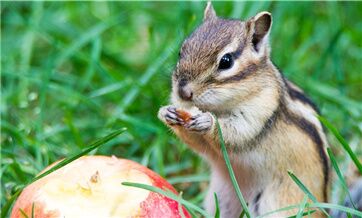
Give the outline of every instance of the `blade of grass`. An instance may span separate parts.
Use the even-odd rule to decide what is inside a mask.
[[[202,190],[200,194],[199,192],[196,196],[194,196],[190,199],[188,200],[192,203],[199,204],[206,198],[207,192],[205,189],[203,192]]]
[[[24,218],[30,218],[28,216],[23,209],[19,208],[19,210],[21,214]]]
[[[33,201],[32,205],[31,218],[35,218],[35,204]]]
[[[118,82],[110,84],[108,84],[105,86],[99,89],[94,90],[90,92],[88,96],[91,98],[94,98],[109,94],[110,93],[117,91],[127,86],[131,83],[129,80],[125,80],[125,81]]]
[[[310,207],[323,208],[330,209],[334,209],[355,215],[359,217],[362,217],[362,212],[351,208],[335,204],[326,203],[322,203],[318,202],[319,203],[314,203],[310,204]]]
[[[225,145],[222,133],[221,128],[217,119],[215,115],[213,115],[216,122],[217,130],[218,130],[219,140],[222,152],[228,171],[231,181],[236,192],[238,198],[241,204],[244,211],[245,211],[245,215],[249,218],[251,217],[250,212],[247,205],[245,200],[241,192],[234,173],[232,168],[231,164]]]
[[[239,218],[243,218],[245,215],[245,211],[243,210],[240,215]]]
[[[22,188],[18,190],[17,190],[5,204],[1,209],[1,218],[3,218],[7,217],[7,215],[13,203],[17,198],[20,194],[23,188]]]
[[[329,129],[338,140],[351,158],[352,160],[355,164],[360,173],[361,175],[362,173],[362,164],[361,164],[356,156],[349,145],[346,141],[340,134],[336,128],[327,120],[323,117],[322,116],[318,116],[318,118],[323,124],[325,126]]]
[[[70,111],[66,111],[65,114],[64,123],[67,124],[68,127],[70,131],[71,132],[74,139],[76,145],[80,148],[84,145],[82,138],[82,135],[81,135],[79,130],[74,123],[73,116],[73,115]],[[40,138],[42,138],[41,134],[40,133]]]
[[[303,212],[307,204],[308,198],[308,197],[309,196],[305,195],[301,204],[298,212],[296,216],[293,217],[300,218],[303,216]]]
[[[83,151],[61,161],[57,164],[48,170],[41,174],[35,177],[29,182],[15,193],[7,202],[1,210],[1,218],[5,218],[8,213],[11,206],[16,199],[20,194],[26,185],[30,184],[44,177],[75,160],[84,155],[90,152],[109,141],[125,131],[126,127],[121,129],[117,130],[102,138],[97,140],[88,146]]]
[[[147,185],[139,183],[126,182],[122,182],[122,185],[139,188],[154,192],[160,194],[178,202],[179,202],[187,208],[191,209],[196,211],[205,217],[210,218],[212,217],[207,212],[196,205],[189,202],[169,191],[166,191],[161,189],[157,187]]]
[[[155,147],[153,155],[150,157],[154,158],[157,167],[156,168],[158,173],[163,177],[165,176],[165,172],[164,170],[165,166],[164,161],[163,145],[165,145],[165,136],[162,134],[160,134],[155,141],[155,142],[152,147]]]
[[[255,218],[260,218],[267,217],[273,214],[285,211],[287,211],[298,208],[301,206],[299,205],[289,205],[289,206],[277,209],[278,210],[270,211],[268,212],[258,216]]]
[[[327,148],[327,152],[330,158],[332,165],[334,168],[336,172],[340,182],[341,182],[343,188],[346,192],[349,198],[354,209],[357,209],[350,194],[348,187],[344,178],[339,168],[335,158],[330,148]]]
[[[362,217],[362,212],[356,210],[351,208],[335,204],[327,203],[321,203],[317,202],[319,203],[311,203],[309,204],[309,208],[331,209],[333,209],[341,211],[355,215],[359,217]],[[299,208],[301,206],[297,204],[298,205],[291,205],[272,211],[266,213],[256,217],[256,218],[260,218],[267,217],[273,214],[281,212]]]
[[[170,184],[185,183],[202,182],[209,181],[209,175],[207,174],[196,174],[194,175],[189,175],[173,177],[169,178],[168,181]]]
[[[312,213],[316,212],[316,210],[311,210],[313,211],[309,211],[301,213],[301,217],[303,217],[307,215],[314,214]],[[296,218],[295,214],[294,216],[290,216],[287,218]]]
[[[190,214],[192,218],[197,218],[198,217],[195,212],[186,206],[184,204],[184,206],[186,209]],[[182,206],[182,204],[180,203],[178,204]]]
[[[68,47],[61,52],[59,56],[55,62],[56,64],[54,65],[58,66],[64,62],[67,58],[71,56],[75,53],[81,48],[101,34],[108,29],[113,26],[122,21],[118,18],[120,17],[113,17],[105,21],[95,25],[88,30],[84,31],[80,37],[76,40]]]
[[[317,199],[316,198],[306,187],[292,172],[288,171],[289,176],[293,179],[293,181],[301,188],[303,192],[307,194],[310,199],[314,202],[317,202]]]
[[[100,58],[101,50],[102,45],[100,37],[98,37],[93,40],[92,45],[91,57],[88,64],[88,68],[79,85],[79,90],[84,90],[86,86],[91,80],[94,74],[95,70],[96,63],[98,63]]]
[[[338,40],[342,37],[340,37],[342,34],[344,30],[340,27],[336,27],[337,31],[331,36],[327,47],[323,52],[321,55],[321,56],[317,63],[316,62],[314,73],[312,74],[313,78],[319,78],[321,74],[323,71],[323,66],[325,65],[327,60],[331,53],[333,53],[338,44]]]
[[[168,174],[173,174],[183,170],[185,170],[189,168],[192,168],[192,164],[189,162],[184,161],[182,162],[172,163],[165,167],[165,173]]]
[[[293,180],[299,187],[304,193],[306,193],[309,198],[315,203],[317,203],[318,202],[316,198],[308,189],[292,172],[288,171],[289,176],[293,179]],[[322,212],[328,217],[330,217],[328,213],[323,209],[321,207]]]
[[[182,218],[186,218],[183,210],[182,205],[180,202],[176,202],[178,203],[178,207],[179,213],[181,217]],[[182,198],[182,192],[180,192],[179,197]]]
[[[44,8],[43,6],[43,2],[36,2],[31,5],[32,10],[32,14],[30,19],[29,25],[24,35],[24,36],[21,41],[22,46],[21,47],[20,57],[21,57],[20,67],[19,72],[20,70],[20,75],[28,72],[31,64],[31,60],[33,52],[34,42],[36,39],[36,31],[35,31],[38,27],[40,22],[43,15]],[[22,98],[26,98],[25,96],[27,95],[29,86],[28,81],[24,80],[20,80],[20,82],[17,87],[19,88],[19,94]]]
[[[151,148],[147,148],[144,152],[143,156],[140,162],[141,164],[142,165],[147,166],[149,165],[149,161],[152,151],[153,153],[154,148],[150,147]]]
[[[313,211],[308,210],[307,212],[308,216],[308,218],[310,218],[310,215],[315,212],[317,211],[315,210],[311,210]]]
[[[214,193],[215,207],[216,209],[214,217],[216,218],[220,218],[220,214],[219,203],[218,198],[216,193]]]

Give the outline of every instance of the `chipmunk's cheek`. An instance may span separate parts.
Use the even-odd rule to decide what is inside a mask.
[[[195,94],[193,100],[194,104],[201,109],[206,109],[206,110],[218,103],[215,98],[214,99],[216,93],[215,92],[213,89],[206,89],[201,92],[195,92]]]

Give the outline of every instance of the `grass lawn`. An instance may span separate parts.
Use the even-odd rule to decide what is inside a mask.
[[[158,120],[156,115],[160,106],[167,104],[171,87],[170,78],[176,62],[181,42],[201,21],[206,2],[33,2],[1,2],[1,9],[1,178],[1,205],[5,204],[20,185],[30,180],[44,167],[57,160],[79,152],[92,141],[122,127],[127,127],[127,132],[106,144],[93,153],[118,156],[136,161],[152,169],[166,178],[179,190],[183,190],[183,197],[190,202],[201,205],[207,186],[209,170],[203,160],[184,145]],[[362,2],[215,2],[214,6],[219,16],[246,19],[263,10],[270,11],[274,17],[271,35],[272,57],[276,65],[281,68],[286,76],[304,89],[320,108],[323,116],[338,130],[358,157],[362,156]],[[336,157],[339,166],[344,173],[352,160],[334,136],[329,132],[330,146]],[[341,203],[345,195],[339,182],[332,184],[332,203]]]

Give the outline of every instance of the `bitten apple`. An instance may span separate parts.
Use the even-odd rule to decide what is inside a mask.
[[[103,218],[120,217],[165,218],[182,217],[181,212],[186,217],[190,217],[189,213],[175,201],[164,196],[156,193],[141,189],[122,185],[121,182],[133,182],[145,184],[157,187],[177,194],[176,190],[163,178],[149,169],[135,162],[114,157],[98,156],[84,156],[39,180],[31,184],[25,188],[17,200],[12,211],[11,218],[23,217],[23,213],[27,214],[30,218],[33,211],[35,217],[39,218],[78,217],[99,217]]]

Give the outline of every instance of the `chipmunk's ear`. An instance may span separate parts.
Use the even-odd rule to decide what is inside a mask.
[[[247,21],[247,24],[249,28],[249,33],[252,34],[252,43],[256,51],[259,51],[261,47],[268,43],[268,38],[272,23],[272,18],[271,13],[267,12],[261,12]]]
[[[204,11],[204,16],[203,21],[215,19],[217,17],[216,14],[216,13],[212,5],[211,1],[208,1],[206,7]]]

